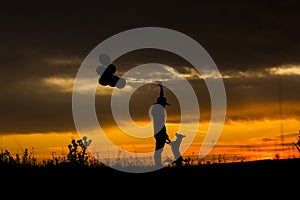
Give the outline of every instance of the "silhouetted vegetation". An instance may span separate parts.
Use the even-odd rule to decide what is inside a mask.
[[[86,136],[82,137],[84,138],[78,140],[72,139],[70,144],[68,146],[69,151],[67,155],[63,157],[57,157],[53,151],[52,155],[52,159],[48,160],[44,160],[39,164],[34,156],[35,155],[30,154],[27,148],[25,148],[22,157],[18,153],[13,157],[8,150],[4,150],[0,155],[0,165],[13,166],[21,166],[38,167],[61,166],[71,165],[72,166],[97,166],[104,165],[90,155],[87,150],[88,146],[91,144],[92,140],[88,140]]]
[[[262,178],[280,177],[283,178],[288,177],[299,178],[300,158],[286,159],[261,160],[255,161],[226,162],[226,160],[221,154],[214,159],[205,161],[200,159],[183,158],[182,165],[179,166],[171,162],[165,167],[155,171],[137,175],[116,170],[107,166],[96,159],[88,153],[88,148],[92,141],[85,137],[78,140],[72,139],[68,146],[68,153],[62,157],[57,157],[54,153],[52,159],[41,162],[37,162],[33,153],[25,148],[22,155],[16,154],[13,156],[7,149],[0,153],[0,178],[7,177],[13,177],[32,176],[38,178],[55,178],[59,181],[58,177],[87,177],[113,177],[120,176],[121,178],[128,177],[139,177],[144,179],[146,177],[152,178],[157,176],[161,176],[171,178],[197,178],[195,177],[204,178],[251,178],[255,177]],[[131,160],[122,160],[120,156],[118,164],[126,166],[135,165],[135,167],[144,167],[142,163],[138,162],[133,158],[128,158]]]

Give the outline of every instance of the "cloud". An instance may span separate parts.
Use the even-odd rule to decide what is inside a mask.
[[[258,70],[254,68],[253,69],[243,70],[227,70],[223,71],[223,79],[236,79],[253,78],[262,78],[267,76],[267,72],[266,74],[264,70]]]
[[[300,65],[286,64],[288,65],[282,65],[274,67],[267,67],[259,69],[260,68],[254,67],[246,70],[232,69],[227,70],[223,70],[222,73],[214,70],[206,70],[204,75],[200,73],[193,67],[181,66],[171,67],[167,67],[163,68],[169,73],[172,80],[175,80],[185,78],[189,80],[205,79],[210,78],[234,79],[243,79],[262,78],[279,75],[290,76],[300,76]],[[162,74],[157,74],[158,76],[162,76]],[[166,79],[164,80],[168,81],[171,79]],[[174,70],[178,68],[178,71]],[[179,70],[182,73],[178,73]]]
[[[67,92],[72,92],[74,83],[74,78],[64,77],[47,77],[49,78],[44,78],[43,81],[45,84],[51,86],[55,88],[60,92],[66,93]]]
[[[290,75],[300,76],[300,65],[282,65],[284,66],[273,67],[265,70],[268,72],[272,75],[283,75],[292,76]]]
[[[81,64],[82,60],[82,59],[75,57],[71,58],[61,57],[62,58],[57,57],[53,57],[51,58],[46,58],[45,61],[47,63],[50,65],[68,66],[79,66]]]
[[[0,132],[51,132],[54,128],[56,132],[64,131],[70,131],[74,130],[71,105],[72,103],[72,94],[75,77],[64,73],[55,73],[45,76],[32,73],[30,76],[18,77],[18,79],[8,78],[1,74],[1,76],[7,81],[2,83],[1,112],[6,114],[0,117],[3,124]],[[227,70],[228,77],[224,81],[227,97],[228,108],[227,113],[227,120],[240,121],[249,121],[265,119],[278,119],[278,75],[272,71],[273,67],[264,67],[263,69],[249,70]],[[190,82],[198,99],[199,103],[201,122],[210,121],[210,97],[202,77],[193,69],[183,65],[174,69],[166,67],[164,70],[169,70],[167,74],[142,74],[142,79],[157,76],[170,80],[173,79],[187,78]],[[299,80],[299,75],[282,75],[282,92],[283,114],[283,119],[299,119],[300,114],[299,105],[300,93],[294,92],[298,90]],[[148,112],[149,106],[155,102],[158,92],[157,88],[152,84],[147,84],[135,91],[130,101],[129,109],[134,120],[149,120]],[[113,89],[109,87],[96,86],[96,110],[99,116],[99,120],[105,127],[115,126],[114,120],[111,111],[110,102]],[[171,107],[167,108],[168,116],[168,122],[179,122],[181,114],[179,104],[175,94],[167,88],[166,95],[171,103]],[[142,80],[138,79],[136,80],[128,80],[128,86],[115,93],[115,95],[122,95],[132,90],[137,82]],[[83,93],[95,87],[96,83],[92,80],[82,80],[84,87],[78,90]],[[276,69],[298,69],[297,65],[293,66],[289,64],[288,68],[285,66],[277,66]]]
[[[225,70],[222,72],[223,74],[222,78],[225,79],[236,78],[240,79],[247,78],[262,78],[267,77],[280,75],[287,76],[300,76],[300,65],[287,64],[285,65],[281,65],[274,67],[266,67],[259,69],[256,67],[251,68],[246,70]]]
[[[240,121],[251,121],[269,119],[279,119],[278,102],[278,82],[277,75],[270,74],[268,69],[272,69],[267,67],[263,69],[254,71],[248,70],[245,72],[231,70],[230,77],[224,78],[228,105],[227,116],[227,120]],[[210,121],[210,97],[206,87],[201,76],[189,68],[184,68],[183,73],[178,73],[178,71],[166,66],[162,68],[169,73],[155,73],[150,70],[146,73],[139,73],[137,70],[132,76],[138,76],[140,79],[128,79],[128,83],[125,88],[114,93],[121,96],[131,92],[138,82],[144,83],[144,85],[136,90],[130,100],[129,109],[134,120],[149,120],[148,111],[149,107],[155,100],[158,93],[157,89],[152,83],[157,79],[151,79],[151,77],[158,77],[174,81],[179,80],[184,77],[190,80],[193,88],[198,99],[201,116],[201,122]],[[284,118],[293,118],[298,119],[300,113],[298,100],[300,96],[295,93],[291,94],[287,92],[291,90],[299,80],[293,76],[288,76],[284,78],[283,95],[283,104]],[[105,106],[110,104],[110,100],[113,88],[98,86],[96,93],[98,97],[96,98],[97,108],[101,115],[99,119],[105,123],[105,126],[115,125],[113,122],[114,120],[111,114],[110,106]],[[72,94],[74,78],[68,77],[55,76],[43,79],[44,84],[49,87],[60,93]],[[168,122],[179,123],[181,118],[180,104],[176,98],[176,94],[174,94],[167,87],[165,92],[172,105],[170,108],[167,108],[168,114]],[[84,86],[78,90],[83,93],[95,86],[92,80],[83,80]],[[186,115],[185,120],[190,118]],[[191,119],[195,120],[191,114]],[[177,86],[180,88],[180,84]],[[189,105],[187,108],[190,109]]]
[[[69,77],[55,76],[51,76],[53,77],[47,77],[42,80],[45,85],[52,88],[57,91],[63,93],[71,93],[74,91],[74,87],[75,78]],[[81,86],[77,88],[76,92],[83,94],[88,93],[86,92],[93,91],[96,87],[96,95],[105,95],[110,96],[115,88],[108,86],[100,86],[97,81],[96,84],[92,79],[84,78],[86,79],[81,79]],[[119,95],[123,93],[132,89],[130,86],[126,86],[125,88],[114,93],[115,95]]]
[[[282,96],[284,117],[299,118],[299,102],[300,97],[298,92],[300,70],[299,43],[299,27],[297,23],[300,18],[298,9],[300,1],[289,1],[275,2],[271,5],[261,2],[215,2],[171,3],[164,2],[160,4],[119,2],[117,7],[114,3],[108,1],[98,4],[66,3],[59,6],[52,4],[42,5],[38,7],[27,2],[18,4],[5,2],[6,9],[1,12],[2,27],[0,53],[0,66],[1,113],[0,120],[2,124],[0,132],[7,132],[56,131],[74,130],[71,105],[74,78],[81,62],[92,49],[107,38],[123,31],[136,27],[150,26],[165,27],[184,33],[199,42],[211,56],[219,69],[225,84],[228,106],[228,117],[235,120],[248,120],[266,118],[275,118],[278,106],[278,76],[282,77]],[[123,73],[135,66],[147,63],[161,63],[175,68],[167,68],[169,74],[150,74],[167,81],[184,78],[190,81],[196,92],[201,110],[201,116],[208,120],[210,112],[210,99],[203,79],[217,76],[214,72],[210,73],[200,74],[183,58],[163,50],[144,49],[127,53],[119,57],[115,62],[119,72]],[[155,100],[157,92],[149,85],[134,93],[131,106],[133,117],[148,117],[148,111],[145,105],[151,105]],[[107,125],[114,124],[110,111],[110,95],[113,88],[96,86],[96,105],[100,121]],[[83,93],[95,87],[96,82],[92,80],[82,80],[83,86],[78,90]],[[180,114],[178,108],[172,107],[168,112],[170,119],[174,122]],[[134,82],[145,82],[141,79],[128,79],[128,92],[134,88]],[[177,106],[175,97],[171,96],[171,92],[167,91],[173,106]],[[107,8],[99,15],[99,7]],[[117,92],[125,92],[125,88]],[[152,15],[154,9],[157,15]],[[152,83],[153,79],[145,83]],[[99,18],[102,23],[99,27]]]

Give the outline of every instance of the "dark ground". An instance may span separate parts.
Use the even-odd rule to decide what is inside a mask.
[[[101,194],[119,195],[121,191],[136,195],[144,192],[145,195],[154,195],[153,192],[157,192],[161,193],[162,197],[177,197],[176,192],[185,193],[179,195],[211,195],[209,196],[222,195],[228,196],[235,195],[242,195],[244,198],[250,195],[256,198],[256,195],[268,195],[272,196],[284,195],[286,200],[289,196],[297,195],[299,190],[300,172],[300,157],[295,159],[277,160],[265,160],[248,162],[209,164],[198,165],[194,166],[170,167],[166,167],[156,171],[145,173],[129,173],[123,172],[107,167],[97,167],[93,168],[89,167],[62,166],[42,167],[34,167],[10,166],[2,165],[0,169],[0,178],[2,185],[2,190],[6,187],[14,187],[14,185],[18,185],[24,188],[41,188],[40,191],[51,190],[51,188],[61,188],[65,193],[71,196],[77,193],[81,195],[85,192],[101,192]]]

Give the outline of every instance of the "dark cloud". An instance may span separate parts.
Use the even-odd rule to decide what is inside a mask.
[[[246,2],[234,1],[227,2],[217,1],[162,2],[156,3],[134,2],[101,2],[95,3],[70,3],[16,4],[4,5],[1,18],[3,30],[1,34],[5,48],[11,48],[11,52],[25,52],[32,51],[39,55],[54,55],[59,56],[75,55],[82,58],[94,47],[100,42],[112,35],[131,28],[146,26],[159,26],[174,29],[190,35],[206,48],[220,67],[252,67],[290,63],[299,63],[299,36],[300,29],[297,23],[300,18],[298,10],[299,1],[250,1]]]
[[[0,15],[1,31],[0,59],[1,123],[0,132],[38,132],[74,130],[71,106],[71,93],[63,93],[48,85],[44,84],[43,80],[49,77],[63,77],[74,78],[81,63],[87,54],[97,45],[108,37],[128,29],[146,26],[154,26],[170,28],[186,34],[198,41],[209,53],[222,73],[241,71],[248,72],[260,71],[267,67],[278,66],[286,64],[300,64],[300,38],[300,29],[298,23],[300,19],[299,6],[299,1],[191,1],[187,2],[161,1],[156,3],[111,1],[85,2],[78,3],[72,2],[40,3],[34,2],[2,3]],[[278,86],[274,77],[266,78],[232,78],[224,81],[228,99],[228,116],[232,119],[249,119],[276,116],[276,108],[269,107],[263,112],[250,108],[254,105],[262,105],[262,108],[271,105],[277,106],[278,100]],[[185,60],[168,52],[156,50],[143,50],[127,53],[114,62],[121,73],[140,64],[154,62],[176,67],[179,72],[184,72],[183,66],[190,66]],[[284,106],[286,116],[298,117],[300,112],[297,108],[299,100],[299,93],[295,92],[299,83],[299,77],[290,77],[283,79],[283,102],[288,102],[292,107]],[[210,106],[209,95],[203,82],[199,80],[192,83],[196,90],[203,118],[209,120]],[[132,113],[136,113],[133,118],[142,118],[149,111],[137,102],[143,102],[148,105],[152,102],[153,91],[143,95],[137,96],[132,101]],[[100,97],[105,99],[96,104],[100,113],[99,117],[101,121],[113,123],[109,108],[109,97]],[[180,114],[175,97],[170,93],[170,100],[176,104],[170,111],[171,120],[176,121],[176,116]]]
[[[74,130],[72,118],[71,101],[71,94],[66,94],[58,93],[42,85],[35,85],[40,81],[36,81],[27,85],[9,85],[10,89],[5,91],[0,101],[2,114],[0,118],[1,124],[1,133],[17,133],[43,132],[62,131],[60,130],[69,131]]]

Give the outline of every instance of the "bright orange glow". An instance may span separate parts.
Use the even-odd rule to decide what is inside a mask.
[[[213,150],[204,158],[200,160],[198,154],[208,127],[209,123],[201,123],[191,146],[184,152],[182,152],[183,156],[198,159],[198,162],[204,162],[208,161],[217,162],[230,162],[263,159],[275,159],[276,155],[280,158],[286,158],[299,157],[300,153],[292,144],[292,142],[297,142],[299,126],[300,122],[294,119],[287,119],[283,121],[277,120],[247,121],[243,121],[227,122]],[[51,159],[55,156],[65,156],[68,152],[67,146],[71,143],[71,139],[77,139],[80,137],[75,133],[51,133],[13,134],[1,136],[1,149],[10,151],[13,156],[17,154],[21,155],[26,147],[30,154],[39,160]],[[154,137],[142,139],[129,136],[117,128],[112,127],[105,130],[105,133],[110,140],[122,149],[133,152],[152,152],[154,148]],[[167,123],[166,126],[172,141],[178,129],[178,124]],[[173,157],[170,147],[166,145],[164,157]],[[284,132],[280,133],[280,123],[282,123]],[[141,125],[146,122],[138,122]]]
[[[55,156],[64,156],[68,150],[67,146],[73,138],[75,139],[79,138],[77,134],[71,133],[67,133],[43,133],[21,134],[13,134],[5,135],[1,136],[1,151],[7,150],[12,154],[10,155],[14,156],[19,153],[20,157],[23,155],[25,149],[28,149],[29,156],[33,157],[40,161],[43,160],[51,159]]]

